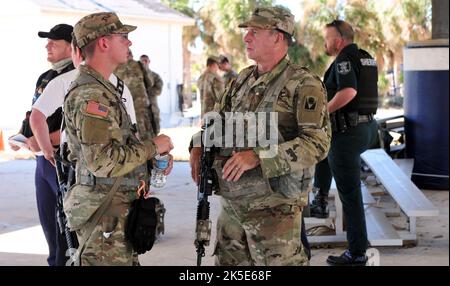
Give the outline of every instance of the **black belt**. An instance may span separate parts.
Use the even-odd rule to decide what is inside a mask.
[[[361,115],[362,114],[358,115],[358,123],[365,123],[370,122],[374,119],[373,114],[367,114]]]

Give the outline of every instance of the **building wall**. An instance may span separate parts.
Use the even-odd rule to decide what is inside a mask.
[[[177,98],[176,85],[182,83],[183,68],[182,49],[182,29],[181,25],[152,21],[144,21],[137,19],[129,18],[128,23],[138,26],[136,30],[130,34],[130,38],[133,43],[131,47],[135,59],[138,59],[141,54],[147,54],[151,59],[150,68],[162,77],[164,84],[162,93],[158,99],[159,106],[162,113],[174,113],[177,109]]]
[[[19,129],[26,111],[31,109],[31,101],[36,81],[40,74],[50,68],[50,64],[47,62],[45,46],[47,41],[37,36],[37,31],[49,31],[55,24],[64,23],[73,25],[87,13],[73,13],[49,11],[42,11],[32,3],[11,8],[9,10],[0,12],[0,26],[5,27],[13,27],[0,38],[0,62],[3,68],[0,69],[0,80],[2,87],[1,95],[3,99],[0,105],[0,129]],[[131,47],[136,60],[142,54],[148,54],[151,59],[151,68],[161,76],[164,82],[163,92],[158,100],[162,113],[173,113],[177,108],[177,100],[176,85],[182,82],[182,28],[180,24],[161,21],[152,21],[140,18],[119,15],[123,22],[138,26],[135,32],[130,34],[130,38],[133,43]]]

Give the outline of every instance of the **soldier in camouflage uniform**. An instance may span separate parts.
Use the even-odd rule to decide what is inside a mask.
[[[159,123],[157,132],[154,131],[155,124],[151,121],[155,119],[155,115],[152,111],[149,100],[150,96],[148,94],[149,90],[145,88],[153,84],[148,70],[145,69],[144,65],[140,62],[133,60],[133,56],[130,49],[128,56],[128,59],[127,63],[120,65],[114,72],[119,78],[123,80],[127,87],[129,88],[132,95],[135,108],[137,127],[140,140],[144,140],[153,139],[159,131]],[[159,198],[156,211],[158,219],[158,223],[157,228],[156,235],[157,239],[159,235],[164,233],[164,215],[166,210],[162,202]]]
[[[213,110],[215,103],[220,100],[220,96],[224,89],[224,85],[222,80],[217,73],[219,68],[219,58],[211,56],[207,60],[207,67],[205,71],[199,78],[197,82],[198,87],[200,92],[201,106],[201,116],[203,119],[203,115]]]
[[[74,260],[82,265],[138,265],[137,256],[130,243],[125,237],[124,226],[131,202],[136,198],[136,191],[141,182],[147,175],[146,162],[159,153],[169,152],[173,147],[170,137],[162,135],[143,142],[139,141],[131,129],[130,119],[121,100],[119,91],[107,79],[118,65],[126,62],[129,47],[131,43],[128,39],[128,33],[134,30],[135,26],[123,25],[115,13],[103,12],[89,15],[83,18],[75,25],[74,35],[87,63],[79,67],[80,73],[71,86],[64,103],[66,131],[69,150],[69,161],[75,163],[76,181],[63,202],[70,229],[76,231],[80,245]],[[109,204],[104,204],[110,196],[114,194]],[[172,159],[166,172],[170,172],[172,165]]]
[[[131,51],[130,50],[127,63],[121,65],[115,70],[114,74],[124,81],[125,85],[129,88],[133,98],[137,122],[137,129],[140,139],[143,140],[151,139],[156,135],[151,125],[148,109],[150,104],[146,88],[145,82],[147,74],[140,63],[137,61],[133,60]]]
[[[237,78],[238,74],[233,70],[230,62],[229,61],[228,57],[224,56],[226,55],[222,55],[219,57],[220,63],[219,61],[219,66],[220,70],[224,72],[223,76],[223,80],[225,85],[225,88],[232,80]]]
[[[158,104],[157,97],[161,94],[163,86],[163,81],[161,77],[156,73],[149,68],[150,60],[147,55],[143,55],[140,57],[140,61],[143,65],[147,73],[146,82],[146,87],[149,100],[149,111],[151,123],[154,131],[155,135],[158,135],[160,131],[160,110]]]
[[[248,57],[257,63],[241,71],[237,79],[228,86],[220,102],[215,107],[215,111],[223,116],[223,112],[276,112],[279,121],[274,123],[278,129],[278,144],[272,157],[262,153],[270,147],[240,148],[220,148],[213,165],[218,177],[219,190],[216,194],[221,195],[221,210],[218,220],[215,252],[217,265],[309,265],[307,255],[300,241],[302,208],[307,204],[307,194],[312,189],[311,181],[316,163],[326,157],[329,148],[331,135],[326,107],[326,92],[323,84],[319,78],[308,70],[292,63],[287,56],[288,47],[292,42],[292,35],[294,31],[294,17],[287,9],[276,7],[256,8],[250,20],[238,26],[247,29],[244,39],[246,44]],[[199,182],[199,158],[202,149],[194,146],[191,150],[190,161],[193,179]],[[248,135],[235,133],[234,137]]]

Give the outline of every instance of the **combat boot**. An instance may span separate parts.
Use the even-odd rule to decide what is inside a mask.
[[[319,194],[317,194],[310,206],[310,215],[311,217],[322,218],[326,218],[329,216],[329,212],[327,198]]]

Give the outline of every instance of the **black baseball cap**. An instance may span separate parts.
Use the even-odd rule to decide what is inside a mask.
[[[64,40],[70,43],[71,43],[72,39],[73,26],[66,24],[59,24],[55,26],[48,32],[41,32],[43,31],[38,32],[38,36],[42,38],[48,38],[54,40]]]

